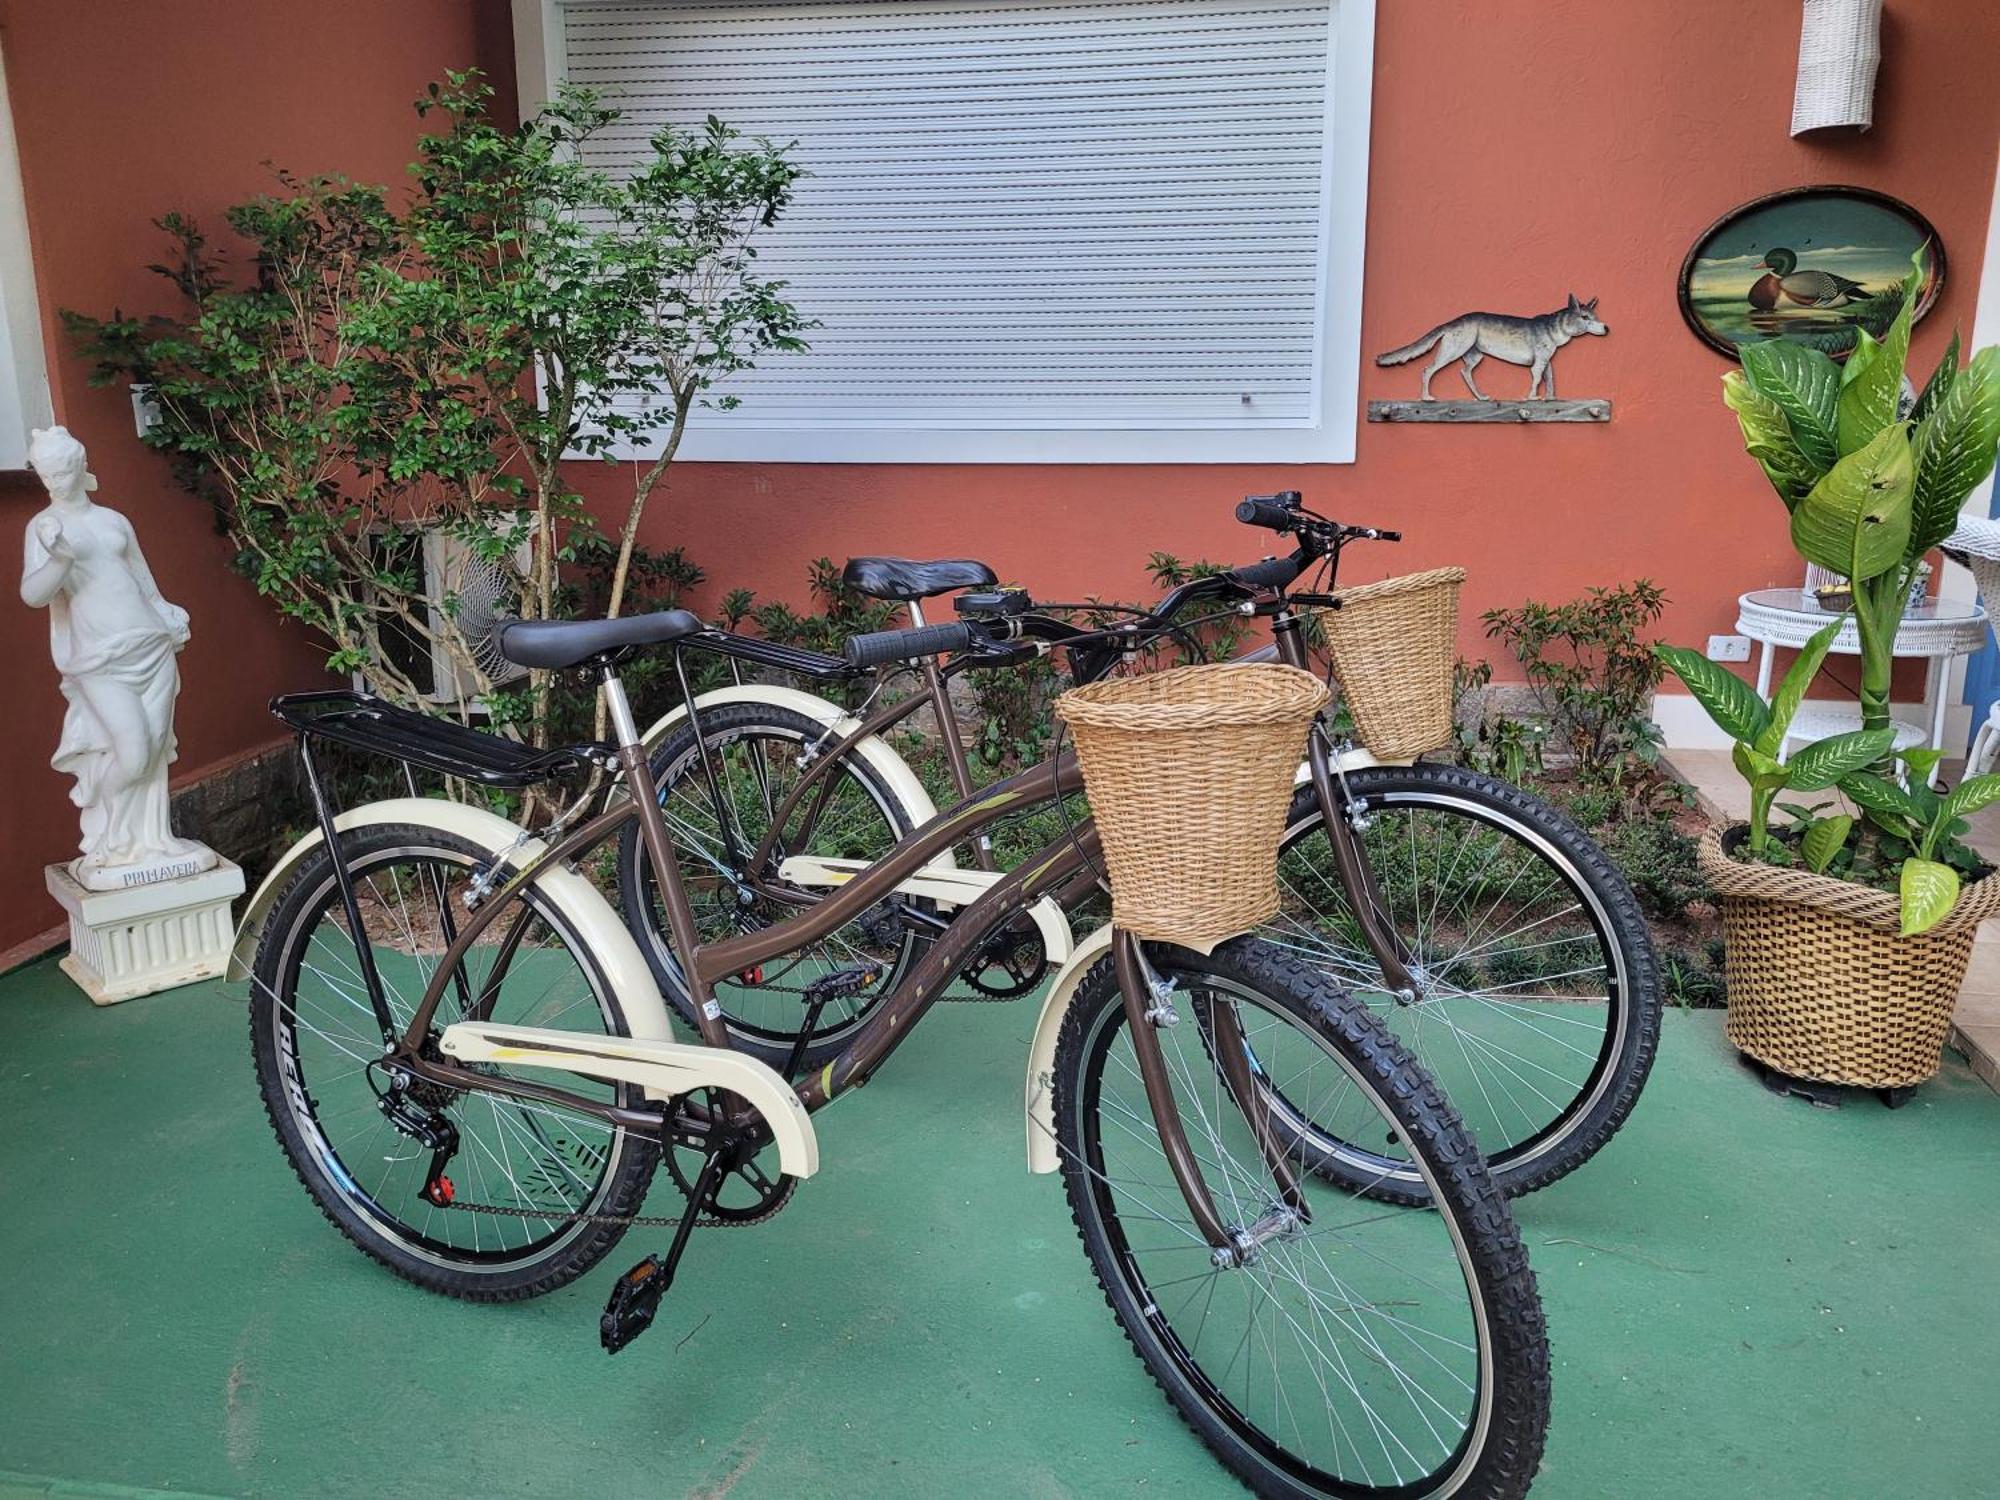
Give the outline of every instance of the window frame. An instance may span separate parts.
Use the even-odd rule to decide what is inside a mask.
[[[53,424],[53,404],[23,183],[7,78],[4,44],[0,44],[0,471],[26,472],[31,430]]]
[[[1317,419],[1310,423],[1256,427],[1059,428],[1012,425],[943,427],[888,421],[866,427],[792,420],[761,427],[740,408],[725,428],[690,425],[677,456],[692,461],[802,463],[1353,463],[1360,419],[1361,327],[1376,0],[1326,0],[1332,14],[1322,193],[1327,212],[1317,287],[1321,358],[1316,376]],[[563,0],[512,0],[519,107],[525,119],[552,97],[564,75]],[[620,458],[647,454],[621,443]]]

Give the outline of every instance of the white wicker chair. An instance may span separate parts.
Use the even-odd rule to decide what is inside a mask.
[[[2000,609],[2000,520],[1962,518],[1956,530],[1942,544],[1945,553],[1969,568],[1973,574],[1980,599],[1990,614]],[[1967,775],[1992,771],[1996,758],[2000,758],[2000,702],[1996,702],[1975,736],[1968,755]]]

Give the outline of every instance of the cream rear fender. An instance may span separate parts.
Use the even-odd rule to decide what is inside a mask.
[[[567,1031],[480,1022],[458,1022],[445,1027],[438,1044],[443,1054],[460,1062],[492,1062],[630,1083],[641,1086],[650,1098],[665,1099],[710,1086],[747,1100],[769,1127],[783,1172],[800,1178],[814,1176],[820,1164],[814,1127],[796,1093],[774,1070],[749,1055],[725,1048],[669,1041],[597,1036]]]
[[[695,704],[703,711],[735,703],[752,703],[786,708],[827,726],[836,742],[859,727],[861,722],[840,706],[806,691],[782,686],[751,683],[732,685],[696,695]],[[851,753],[858,755],[901,803],[919,827],[939,812],[918,776],[881,736],[870,735],[857,742]],[[651,725],[642,736],[649,755],[688,718],[688,710],[684,704]],[[956,869],[955,858],[948,849],[932,859],[924,868],[942,870]]]
[[[581,874],[558,865],[541,871],[535,885],[594,957],[622,1008],[632,1038],[667,1042],[674,1035],[666,1006],[645,959],[615,911]],[[438,799],[405,797],[366,804],[337,815],[334,825],[340,833],[372,826],[410,824],[454,835],[519,868],[545,852],[547,846],[537,838],[515,846],[523,831],[516,825],[486,810]],[[230,980],[248,979],[263,928],[280,893],[324,839],[317,828],[288,850],[250,899],[237,932],[226,976]]]
[[[900,893],[929,900],[948,910],[972,905],[1005,877],[1004,872],[960,869],[941,870],[928,865],[894,887]],[[852,879],[869,868],[869,862],[857,859],[794,855],[782,860],[778,873],[780,881],[807,888],[831,889]],[[1074,945],[1067,917],[1053,898],[1044,895],[1026,908],[1026,913],[1037,927],[1047,961],[1058,966],[1070,958]]]

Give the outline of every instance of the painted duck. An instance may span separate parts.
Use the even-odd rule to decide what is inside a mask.
[[[1782,302],[1813,308],[1837,308],[1871,295],[1861,283],[1821,270],[1796,270],[1798,258],[1792,249],[1777,247],[1767,252],[1761,263],[1768,271],[1749,288],[1748,299],[1753,308],[1765,311],[1773,310]]]

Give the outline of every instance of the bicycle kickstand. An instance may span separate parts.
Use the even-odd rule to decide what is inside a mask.
[[[606,1353],[615,1354],[651,1327],[662,1299],[672,1284],[677,1266],[702,1212],[707,1208],[726,1171],[728,1152],[718,1150],[707,1155],[665,1256],[648,1255],[616,1280],[600,1320],[600,1342]]]

